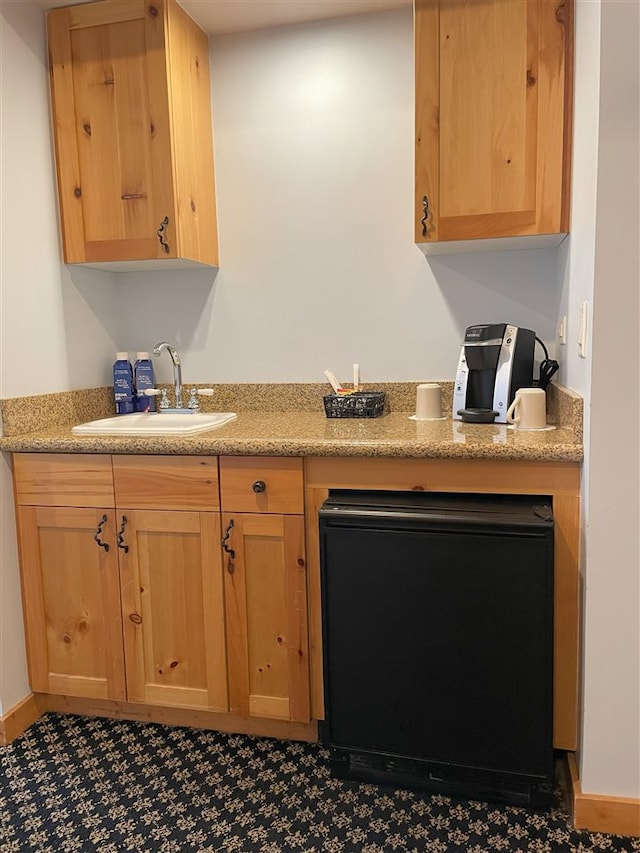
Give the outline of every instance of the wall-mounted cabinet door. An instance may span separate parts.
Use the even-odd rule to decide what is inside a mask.
[[[415,240],[427,251],[426,244],[492,238],[555,235],[569,231],[569,214],[572,84],[573,0],[482,0],[415,0],[416,145],[415,166]]]
[[[222,516],[225,535],[224,569],[229,673],[230,708],[232,712],[243,715],[306,722],[310,717],[306,584],[306,563],[304,545],[304,516],[296,515],[226,513]]]
[[[117,509],[116,514],[120,565],[128,700],[163,706],[180,706],[219,711],[228,711],[223,594],[220,546],[220,518],[218,512],[201,512]]]
[[[208,38],[174,0],[106,0],[53,10],[48,17],[51,84],[58,184],[65,262],[95,265],[146,260],[183,260],[190,263],[218,265],[209,74]]]
[[[18,517],[25,623],[31,686],[34,691],[78,697],[125,700],[125,683],[120,596],[114,513],[112,509],[44,506],[18,506]]]

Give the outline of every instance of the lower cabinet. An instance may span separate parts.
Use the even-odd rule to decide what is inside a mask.
[[[102,699],[124,700],[126,696],[118,558],[115,537],[114,510],[105,508],[41,506],[19,506],[17,516],[20,534],[23,598],[31,687],[36,692]]]
[[[303,460],[254,457],[221,457],[220,476],[223,533],[223,569],[225,590],[230,711],[245,716],[300,722],[310,721],[310,701],[303,476]]]
[[[234,512],[224,514],[225,540],[221,523],[218,465],[217,457],[165,457],[38,454],[14,454],[14,473],[30,683],[35,692],[82,698],[126,701],[161,707],[177,707],[267,719],[308,722],[310,715],[302,461],[246,458],[219,460],[233,483],[226,505]],[[257,481],[265,488],[262,493],[252,490]]]
[[[304,517],[291,515],[223,514],[223,525],[228,533],[225,577],[230,703],[231,711],[246,716],[266,717],[303,722],[310,720],[308,645],[307,640],[306,583],[304,548]]]
[[[220,513],[129,510],[118,510],[117,517],[120,521],[120,570],[127,694],[129,700],[164,706],[176,705],[220,711],[228,710],[224,617],[220,549]]]

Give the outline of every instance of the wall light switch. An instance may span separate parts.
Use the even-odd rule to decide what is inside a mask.
[[[583,302],[580,307],[580,311],[578,327],[578,353],[579,357],[586,358],[587,354],[588,313],[588,302]]]
[[[566,345],[567,335],[567,317],[568,316],[564,315],[561,320],[558,327],[557,334],[558,340],[560,345]]]

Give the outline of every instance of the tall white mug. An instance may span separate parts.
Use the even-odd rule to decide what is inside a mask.
[[[546,392],[540,388],[521,388],[516,391],[515,397],[507,411],[506,416],[507,422],[513,424],[517,429],[528,430],[544,429],[546,425]]]

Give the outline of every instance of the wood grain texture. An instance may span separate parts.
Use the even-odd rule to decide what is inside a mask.
[[[155,226],[151,236],[155,241],[155,253],[153,257],[168,259],[182,257],[179,239],[178,220],[180,216],[176,194],[175,173],[176,164],[173,143],[174,128],[172,122],[169,75],[174,72],[169,63],[167,42],[168,36],[168,6],[164,0],[161,5],[153,0],[145,0],[145,40],[147,47],[148,99],[151,122],[148,131],[149,159],[154,189],[154,216]],[[165,253],[157,236],[157,230],[166,217],[168,221],[164,228],[163,239],[169,249]],[[214,193],[213,184],[204,191]],[[154,7],[159,14],[152,13]]]
[[[555,3],[538,0],[491,0],[481,3],[468,0],[415,0],[416,108],[416,242],[453,241],[561,233],[568,228],[573,58],[573,0]],[[423,237],[419,220],[422,214],[422,196],[429,191],[434,227]]]
[[[304,507],[303,460],[299,458],[253,457],[224,457],[220,458],[220,484],[222,508],[224,512],[303,514]],[[257,481],[263,481],[266,487],[264,492],[256,493],[251,486]]]
[[[167,2],[167,55],[174,178],[176,197],[178,239],[181,257],[217,266],[219,262],[214,172],[208,37],[174,0]]]
[[[69,263],[94,263],[178,259],[210,265],[218,264],[208,50],[208,38],[174,0],[106,0],[49,12],[48,29],[57,171],[65,261]],[[162,241],[157,233],[162,226]]]
[[[321,585],[319,526],[318,512],[329,493],[328,488],[308,487],[307,493],[306,537],[307,545],[309,638],[311,714],[313,719],[323,720],[325,716],[324,709],[323,659]]]
[[[220,549],[220,522],[218,513],[144,511],[118,508],[118,522],[126,518],[124,541],[129,551],[120,550],[120,562],[124,639],[128,700],[152,704],[198,707],[224,712],[228,707],[224,617]]]
[[[175,217],[174,206],[167,206],[167,196],[172,199],[169,117],[164,50],[164,15],[149,14],[141,0],[130,3],[108,0],[51,12],[48,17],[54,127],[61,128],[56,134],[56,154],[66,262],[75,263],[164,257],[156,232],[164,215],[170,216],[169,237],[176,257],[176,241],[170,237]],[[160,169],[155,169],[152,145],[167,150]]]
[[[80,168],[76,131],[76,117],[71,40],[71,11],[68,7],[51,11],[47,18],[47,26],[52,114],[58,197],[60,212],[60,222],[64,260],[68,263],[78,263],[84,261],[84,231]]]
[[[314,718],[323,719],[322,645],[318,521],[318,511],[330,488],[446,492],[550,495],[553,499],[555,520],[555,561],[554,618],[555,622],[554,673],[554,747],[575,750],[578,736],[579,712],[578,675],[579,671],[579,536],[580,466],[575,463],[552,463],[486,462],[482,460],[405,460],[308,458],[305,462],[309,580],[311,693]]]
[[[555,527],[554,548],[555,552],[554,585],[555,618],[554,625],[554,744],[571,751],[578,749],[577,722],[580,715],[579,673],[580,669],[580,612],[581,582],[579,569],[580,517],[580,496],[556,495],[553,500]]]
[[[145,14],[145,7],[144,0],[103,0],[103,2],[94,2],[84,5],[69,6],[69,25],[70,29],[94,27],[143,18]]]
[[[22,734],[41,716],[41,712],[36,701],[34,694],[29,694],[0,717],[0,746],[6,746]]]
[[[36,505],[79,507],[114,507],[114,496],[111,457],[107,455],[81,454],[59,454],[17,453],[13,456],[14,480],[17,504],[22,505]]]
[[[589,794],[582,791],[575,754],[569,753],[567,757],[569,768],[569,782],[573,799],[573,812],[574,828],[596,833],[606,833],[632,837],[640,837],[640,798],[617,797],[595,794]]]
[[[131,509],[190,510],[210,511],[219,509],[218,476],[218,457],[198,456],[147,456],[113,456],[113,473],[117,505]]]
[[[36,691],[97,698],[125,699],[119,576],[115,537],[114,514],[111,509],[21,506],[17,513],[26,640],[31,687]],[[94,540],[100,527],[99,539],[108,546],[108,552]]]
[[[415,118],[415,201],[414,210],[415,242],[420,243],[426,240],[434,242],[439,240],[440,180],[439,175],[440,145],[440,127],[439,24],[440,8],[438,0],[414,0]],[[423,199],[427,196],[430,214],[423,223],[424,210]]]
[[[580,464],[571,462],[530,462],[469,459],[388,459],[312,457],[305,459],[306,486],[329,488],[380,488],[404,490],[458,492],[498,492],[518,494],[580,494]]]
[[[161,707],[149,704],[87,699],[81,699],[73,697],[38,694],[36,698],[42,713],[53,711],[60,713],[71,713],[115,719],[128,719],[143,722],[153,722],[165,725],[184,726],[217,731],[293,740],[315,743],[318,739],[316,722],[300,723],[262,717],[246,717],[228,713],[220,713],[199,709],[187,709],[175,707]]]
[[[527,58],[527,46],[538,41],[533,30],[537,23],[537,3],[530,4],[523,0],[512,0],[508,3],[443,3],[440,7],[439,47],[440,63],[440,182],[446,191],[441,197],[440,216],[444,218],[529,210],[532,222],[536,214],[530,209],[535,202],[537,106],[534,99],[537,89],[526,85],[528,69],[531,75],[537,74],[534,57]],[[527,109],[529,101],[533,101],[534,111]],[[533,132],[528,128],[533,120]]]
[[[227,545],[236,553],[225,556],[225,588],[229,661],[230,711],[244,715],[267,715],[305,722],[310,719],[304,521],[302,517],[267,514],[223,514],[223,526],[225,530],[234,519]]]
[[[85,241],[83,261],[99,263],[130,261],[153,258],[158,254],[158,242],[157,237],[152,238],[130,239],[126,238],[112,239],[92,240]]]
[[[563,116],[564,126],[563,134],[562,195],[560,232],[570,232],[571,192],[572,158],[573,144],[574,65],[575,61],[575,0],[560,0],[557,11],[557,15],[564,28],[565,51],[564,56],[564,112]]]

